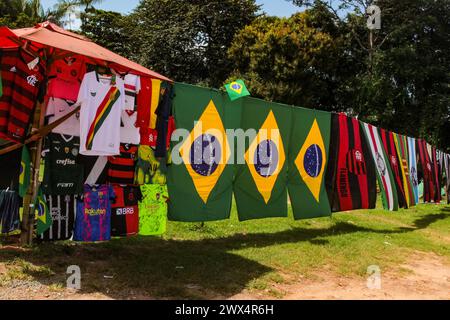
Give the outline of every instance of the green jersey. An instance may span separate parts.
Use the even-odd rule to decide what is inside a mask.
[[[164,160],[160,161],[155,156],[154,151],[151,147],[144,145],[140,145],[138,151],[138,159],[136,165],[135,184],[139,185],[148,184],[166,184],[166,175],[167,169],[166,164]]]
[[[141,186],[142,199],[139,203],[139,234],[144,236],[157,235],[161,235],[166,232],[167,212],[168,191],[166,186],[157,184],[149,184]]]

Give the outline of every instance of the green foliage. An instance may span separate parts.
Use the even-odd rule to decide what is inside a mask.
[[[231,62],[226,54],[235,34],[245,26],[253,21],[259,8],[253,0],[187,0],[183,1],[173,0],[143,0],[132,15],[131,19],[134,23],[134,56],[139,62],[160,72],[176,80],[195,84],[200,83],[215,87],[220,86],[230,73]]]
[[[243,29],[236,37],[229,51],[229,55],[234,62],[235,69],[231,78],[240,77],[246,79],[251,93],[256,96],[270,100],[306,107],[328,110],[335,110],[340,108],[337,99],[339,84],[346,75],[352,70],[351,57],[345,54],[344,45],[346,41],[334,24],[333,18],[323,7],[296,14],[289,18],[260,17],[251,25]]]
[[[11,28],[19,28],[28,27],[32,26],[46,18],[46,15],[39,0],[2,0],[0,3],[0,25],[5,25]]]
[[[135,49],[129,35],[128,22],[130,18],[122,15],[120,13],[94,9],[90,9],[81,14],[82,25],[81,26],[81,30],[83,34],[98,44],[114,52],[123,56],[130,56],[132,51]]]

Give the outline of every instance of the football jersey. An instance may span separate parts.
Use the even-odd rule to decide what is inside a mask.
[[[7,153],[0,156],[0,166],[1,170],[0,179],[0,189],[5,189],[10,188],[14,190],[18,190],[20,170],[21,166],[21,162],[22,148]]]
[[[44,151],[45,157],[45,163],[43,189],[44,194],[53,195],[62,195],[79,194],[82,192],[83,180],[83,168],[77,161],[80,145],[78,137],[71,136],[67,136],[60,134],[54,134],[52,133],[46,137],[46,147]]]
[[[0,190],[0,234],[8,234],[16,230],[20,230],[20,222],[19,209],[21,200],[17,192],[9,190]]]
[[[135,184],[141,185],[144,184],[166,184],[166,175],[167,169],[165,161],[160,162],[159,160],[155,158],[154,152],[152,148],[144,145],[140,145],[138,151],[138,159],[136,163]]]
[[[77,209],[74,233],[74,240],[87,242],[104,241],[110,240],[111,236],[111,202],[114,198],[114,192],[112,187],[107,185],[97,186],[84,185],[83,199],[77,202]]]
[[[120,186],[118,185],[113,187],[115,195],[115,200],[112,204],[111,223],[111,236],[128,236],[137,234],[139,229],[139,211],[138,204],[142,199],[142,195],[139,187],[135,186]]]
[[[120,155],[108,157],[108,176],[107,181],[112,184],[133,184],[134,182],[135,166],[138,148],[137,146],[128,144],[121,144],[120,149]]]
[[[138,117],[137,126],[155,129],[156,127],[156,117],[155,113],[159,103],[161,91],[161,85],[162,81],[157,79],[153,79],[146,77],[141,77],[141,89],[137,97],[137,107]]]
[[[49,124],[54,122],[65,116],[69,113],[73,111],[73,106],[74,104],[62,99],[50,97],[48,100],[46,115],[49,120]],[[75,136],[80,137],[80,125],[79,112],[78,112],[52,130],[53,133],[57,133]]]
[[[152,184],[149,184],[141,186],[142,197],[143,196],[142,200],[139,204],[139,234],[144,236],[155,235],[160,235],[166,233],[167,213],[167,208],[168,194],[166,186]]]
[[[107,180],[107,171],[108,157],[102,156],[97,157],[95,156],[87,156],[79,155],[78,159],[78,163],[83,167],[84,176],[83,178],[84,184],[93,185],[99,185],[106,184]]]
[[[47,91],[47,95],[51,97],[74,101],[78,100],[77,99],[82,79],[86,71],[85,63],[82,58],[67,57],[67,58],[60,59],[53,62],[49,74],[49,82]]]
[[[141,139],[139,130],[136,126],[137,116],[137,112],[129,111],[122,111],[121,125],[120,132],[120,143],[126,143],[138,145]]]
[[[45,200],[51,214],[53,222],[51,227],[46,231],[42,234],[38,236],[38,239],[45,241],[64,240],[72,239],[76,211],[76,207],[77,195],[46,195]]]
[[[0,69],[2,76],[3,94],[0,98],[0,137],[10,140],[22,142],[26,136],[31,118],[33,114],[40,87],[44,79],[45,70],[40,61],[31,56],[23,50],[17,48],[15,49],[6,49],[0,51]]]
[[[120,133],[121,115],[125,105],[124,82],[120,77],[114,76],[106,78],[93,71],[85,75],[81,85],[78,100],[81,104],[80,118],[81,136],[81,149],[80,153],[84,155],[105,156],[117,155],[120,154]]]
[[[125,84],[125,108],[126,110],[135,111],[136,100],[136,96],[139,92],[141,88],[141,86],[140,77],[136,75],[131,74],[127,74],[124,79]]]

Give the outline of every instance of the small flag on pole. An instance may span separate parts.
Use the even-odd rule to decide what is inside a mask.
[[[250,96],[250,93],[246,87],[244,81],[242,80],[237,80],[233,82],[225,85],[225,87],[230,98],[232,102],[233,101],[246,96]]]
[[[52,217],[44,198],[41,187],[40,189],[39,187],[38,195],[36,199],[35,208],[37,224],[36,228],[37,234],[37,235],[41,235],[42,234],[51,227],[53,222]]]
[[[28,146],[24,146],[22,150],[22,156],[20,169],[19,184],[19,194],[22,198],[23,197],[25,196],[28,190],[30,184],[31,172],[30,163],[31,161],[29,151],[27,147]]]

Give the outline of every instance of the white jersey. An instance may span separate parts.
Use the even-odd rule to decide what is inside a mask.
[[[49,124],[54,122],[63,117],[72,111],[73,111],[73,104],[65,100],[51,97],[48,102],[46,113],[46,116],[49,117]],[[80,137],[80,116],[78,112],[52,130],[53,133],[56,133]]]
[[[136,96],[139,92],[141,90],[141,86],[140,77],[136,75],[131,74],[127,74],[124,79],[125,83],[125,108],[126,110],[135,111],[135,106]]]
[[[140,144],[140,137],[139,128],[135,127],[137,120],[137,112],[132,112],[127,110],[122,112],[122,125],[120,129],[120,142],[122,143],[138,145]]]
[[[115,80],[114,85],[111,77],[104,77],[93,71],[85,75],[82,82],[77,102],[81,102],[80,121],[80,141],[81,139],[80,153],[84,155],[95,156],[111,156],[120,154],[120,127],[122,110],[124,110],[125,104],[124,82],[120,77],[114,76]]]

